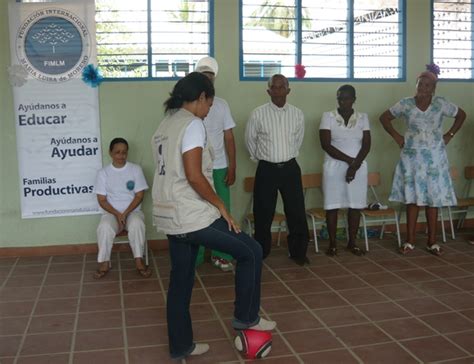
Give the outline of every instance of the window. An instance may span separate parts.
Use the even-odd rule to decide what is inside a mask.
[[[474,79],[474,1],[466,0],[433,0],[432,49],[433,61],[441,68],[440,79]]]
[[[295,77],[295,65],[300,64],[304,66],[306,71],[305,79],[315,79],[342,80],[353,79],[362,80],[366,79],[401,80],[405,79],[405,13],[405,0],[241,0],[241,79],[255,79],[267,77],[263,66],[270,63],[272,72],[277,64],[281,73],[288,77]],[[261,71],[257,72],[256,65],[261,65]]]
[[[250,61],[244,63],[245,74],[250,77],[261,77],[268,78],[274,74],[281,73],[281,65],[279,62],[261,61]]]
[[[213,0],[96,0],[96,25],[97,53],[98,64],[105,78],[148,79],[181,77],[194,70],[194,66],[199,59],[213,53],[212,44],[212,30]]]

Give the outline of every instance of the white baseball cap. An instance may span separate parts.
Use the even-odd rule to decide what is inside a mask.
[[[203,73],[204,72],[209,72],[213,73],[215,77],[217,77],[218,71],[218,64],[215,58],[211,57],[205,57],[200,59],[196,65],[195,71]]]

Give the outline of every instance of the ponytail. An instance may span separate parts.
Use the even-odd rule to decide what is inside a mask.
[[[215,93],[214,86],[207,76],[197,72],[192,72],[177,82],[174,87],[168,99],[164,103],[166,113],[172,110],[181,108],[185,102],[192,102],[198,99],[200,95],[204,92],[206,98],[214,97]]]

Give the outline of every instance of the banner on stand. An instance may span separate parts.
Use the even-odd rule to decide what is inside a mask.
[[[87,65],[96,65],[95,36],[95,9],[93,0],[58,3],[18,3],[11,0],[9,4],[9,19],[11,52],[10,81],[13,87],[22,218],[33,218],[92,214],[100,213],[93,188],[97,171],[102,167],[98,94],[98,89],[87,84],[82,80],[82,74]]]

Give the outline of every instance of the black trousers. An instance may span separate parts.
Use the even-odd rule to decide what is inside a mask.
[[[271,232],[271,227],[276,207],[278,190],[282,196],[288,231],[287,241],[290,256],[294,258],[305,258],[309,239],[308,228],[305,211],[304,198],[301,177],[301,170],[295,158],[283,163],[272,163],[264,161],[259,161],[256,173],[254,188],[254,199],[253,210],[255,222],[255,239],[262,245],[263,251],[263,258],[265,258],[270,254],[272,241]]]

